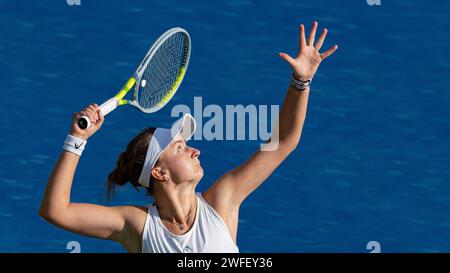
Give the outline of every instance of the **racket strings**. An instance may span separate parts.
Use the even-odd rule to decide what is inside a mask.
[[[146,84],[139,87],[139,91],[138,99],[139,103],[142,108],[150,108],[161,102],[164,96],[171,90],[176,82],[181,67],[185,65],[188,48],[188,42],[186,36],[182,33],[178,33],[173,35],[161,45],[149,62],[143,73],[141,80],[145,80]]]

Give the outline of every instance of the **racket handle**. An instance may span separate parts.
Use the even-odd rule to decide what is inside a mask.
[[[118,105],[119,101],[117,98],[113,97],[104,103],[99,107],[101,112],[103,116],[105,116],[115,109]],[[81,117],[80,117],[77,124],[78,124],[79,128],[83,130],[88,128],[91,126],[91,122],[88,116],[83,116]]]

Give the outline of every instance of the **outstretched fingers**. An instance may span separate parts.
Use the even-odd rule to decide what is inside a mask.
[[[314,21],[312,26],[310,32],[307,45],[310,46],[312,46],[314,43],[316,32],[318,26],[318,22],[316,21]]]
[[[325,59],[334,53],[338,48],[337,44],[336,46],[335,44],[332,48],[321,54],[322,61],[323,60]]]
[[[306,43],[305,30],[304,25],[302,24],[301,23],[300,28],[299,37],[300,35],[299,42],[299,51],[301,51],[305,49],[307,45]]]
[[[327,34],[328,31],[325,27],[322,32],[314,47],[316,48],[316,50],[320,51],[321,48],[323,44]]]

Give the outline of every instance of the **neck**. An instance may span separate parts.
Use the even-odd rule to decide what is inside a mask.
[[[180,224],[185,224],[188,220],[192,219],[195,214],[196,202],[195,188],[190,187],[186,187],[182,189],[163,190],[165,189],[155,190],[155,200],[159,213],[161,219],[171,222],[174,222]]]

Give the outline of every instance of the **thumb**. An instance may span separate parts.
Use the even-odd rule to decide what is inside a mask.
[[[294,66],[294,61],[292,57],[287,54],[283,52],[280,52],[279,55],[281,58],[287,62],[292,66]]]

